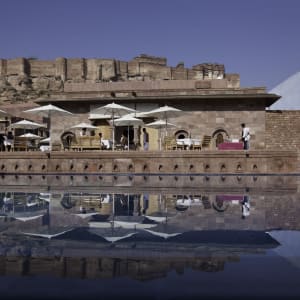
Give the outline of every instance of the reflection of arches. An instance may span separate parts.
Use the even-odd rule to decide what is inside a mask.
[[[222,196],[216,195],[216,197],[212,204],[213,208],[218,212],[224,212],[229,206],[229,201],[224,200]]]
[[[176,132],[175,133],[175,138],[178,139],[188,138],[189,136],[188,132],[185,130],[180,130]]]
[[[215,130],[212,135],[214,142],[215,140],[215,145],[217,148],[219,144],[224,142],[225,140],[229,139],[229,135],[227,131],[225,129],[221,128],[220,128],[216,130]]]
[[[64,194],[62,199],[61,202],[60,202],[63,207],[63,208],[68,209],[70,209],[75,206],[75,202],[73,200],[72,202],[71,196],[68,192],[67,194]]]

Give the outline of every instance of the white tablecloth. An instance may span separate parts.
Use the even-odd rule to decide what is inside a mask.
[[[183,145],[189,147],[187,148],[191,148],[192,145],[201,145],[201,140],[199,139],[187,138],[183,138],[185,139],[177,139],[176,142],[177,140],[177,145]]]
[[[50,151],[51,147],[52,146],[46,145],[41,145],[40,148],[40,150],[44,152],[45,151]]]
[[[107,140],[103,139],[102,142],[105,146],[107,150],[108,149],[112,149],[112,141],[111,140]]]

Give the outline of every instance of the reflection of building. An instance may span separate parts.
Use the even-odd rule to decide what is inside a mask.
[[[97,278],[111,278],[124,276],[128,276],[137,280],[150,280],[165,277],[170,271],[174,270],[179,273],[186,268],[190,267],[197,271],[214,272],[223,271],[225,263],[231,261],[238,261],[238,256],[233,255],[227,257],[205,258],[180,258],[176,259],[172,258],[156,259],[141,259],[137,257],[127,258],[109,257],[95,258],[89,257],[85,258],[67,257],[31,257],[27,258],[19,257],[0,257],[0,275],[41,275],[48,275],[59,277]]]
[[[114,251],[111,247],[107,253],[108,248],[102,252],[100,247],[97,253],[90,249],[95,248],[93,244],[85,244],[86,248],[76,248],[74,241],[71,247],[63,242],[56,241],[53,245],[53,247],[49,244],[46,250],[44,247],[30,256],[0,256],[0,275],[49,275],[59,277],[100,278],[113,278],[121,276],[126,276],[138,280],[150,280],[165,277],[170,271],[183,272],[187,268],[191,268],[195,271],[212,272],[219,272],[223,271],[226,263],[231,262],[239,262],[239,255],[249,253],[262,253],[266,248],[262,245],[255,247],[252,244],[248,250],[246,245],[242,247],[235,246],[223,248],[216,245],[211,247],[205,247],[204,252],[190,246],[185,247],[184,245],[170,246],[168,251],[163,244],[149,247],[145,245],[139,250],[135,250],[130,247],[121,249]],[[77,253],[77,255],[63,256],[58,252]],[[40,247],[32,241],[36,251]],[[276,247],[276,242],[273,246],[269,244],[269,247]],[[88,253],[94,253],[91,257]]]

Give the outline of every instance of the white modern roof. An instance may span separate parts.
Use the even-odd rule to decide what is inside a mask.
[[[289,77],[281,83],[271,90],[270,89],[269,93],[276,94],[281,96],[282,97],[278,100],[272,105],[270,107],[271,110],[300,110],[300,72],[297,72],[297,73]]]

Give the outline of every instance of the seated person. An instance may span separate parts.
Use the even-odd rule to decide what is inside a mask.
[[[121,145],[123,149],[127,149],[128,147],[128,139],[124,133],[123,133],[120,140]]]
[[[7,135],[8,136],[4,136],[4,145],[8,152],[9,151],[10,151],[14,142],[14,137],[11,131],[9,131]]]
[[[104,150],[108,148],[104,145],[104,144],[102,140],[102,134],[100,131],[98,135],[99,137],[100,150]]]
[[[36,149],[36,145],[35,140],[27,140],[27,148],[30,149]]]
[[[4,143],[5,139],[5,135],[4,134],[0,134],[0,151],[5,151],[5,147]]]
[[[87,136],[87,132],[86,128],[82,128],[81,133],[80,131],[80,136]]]

